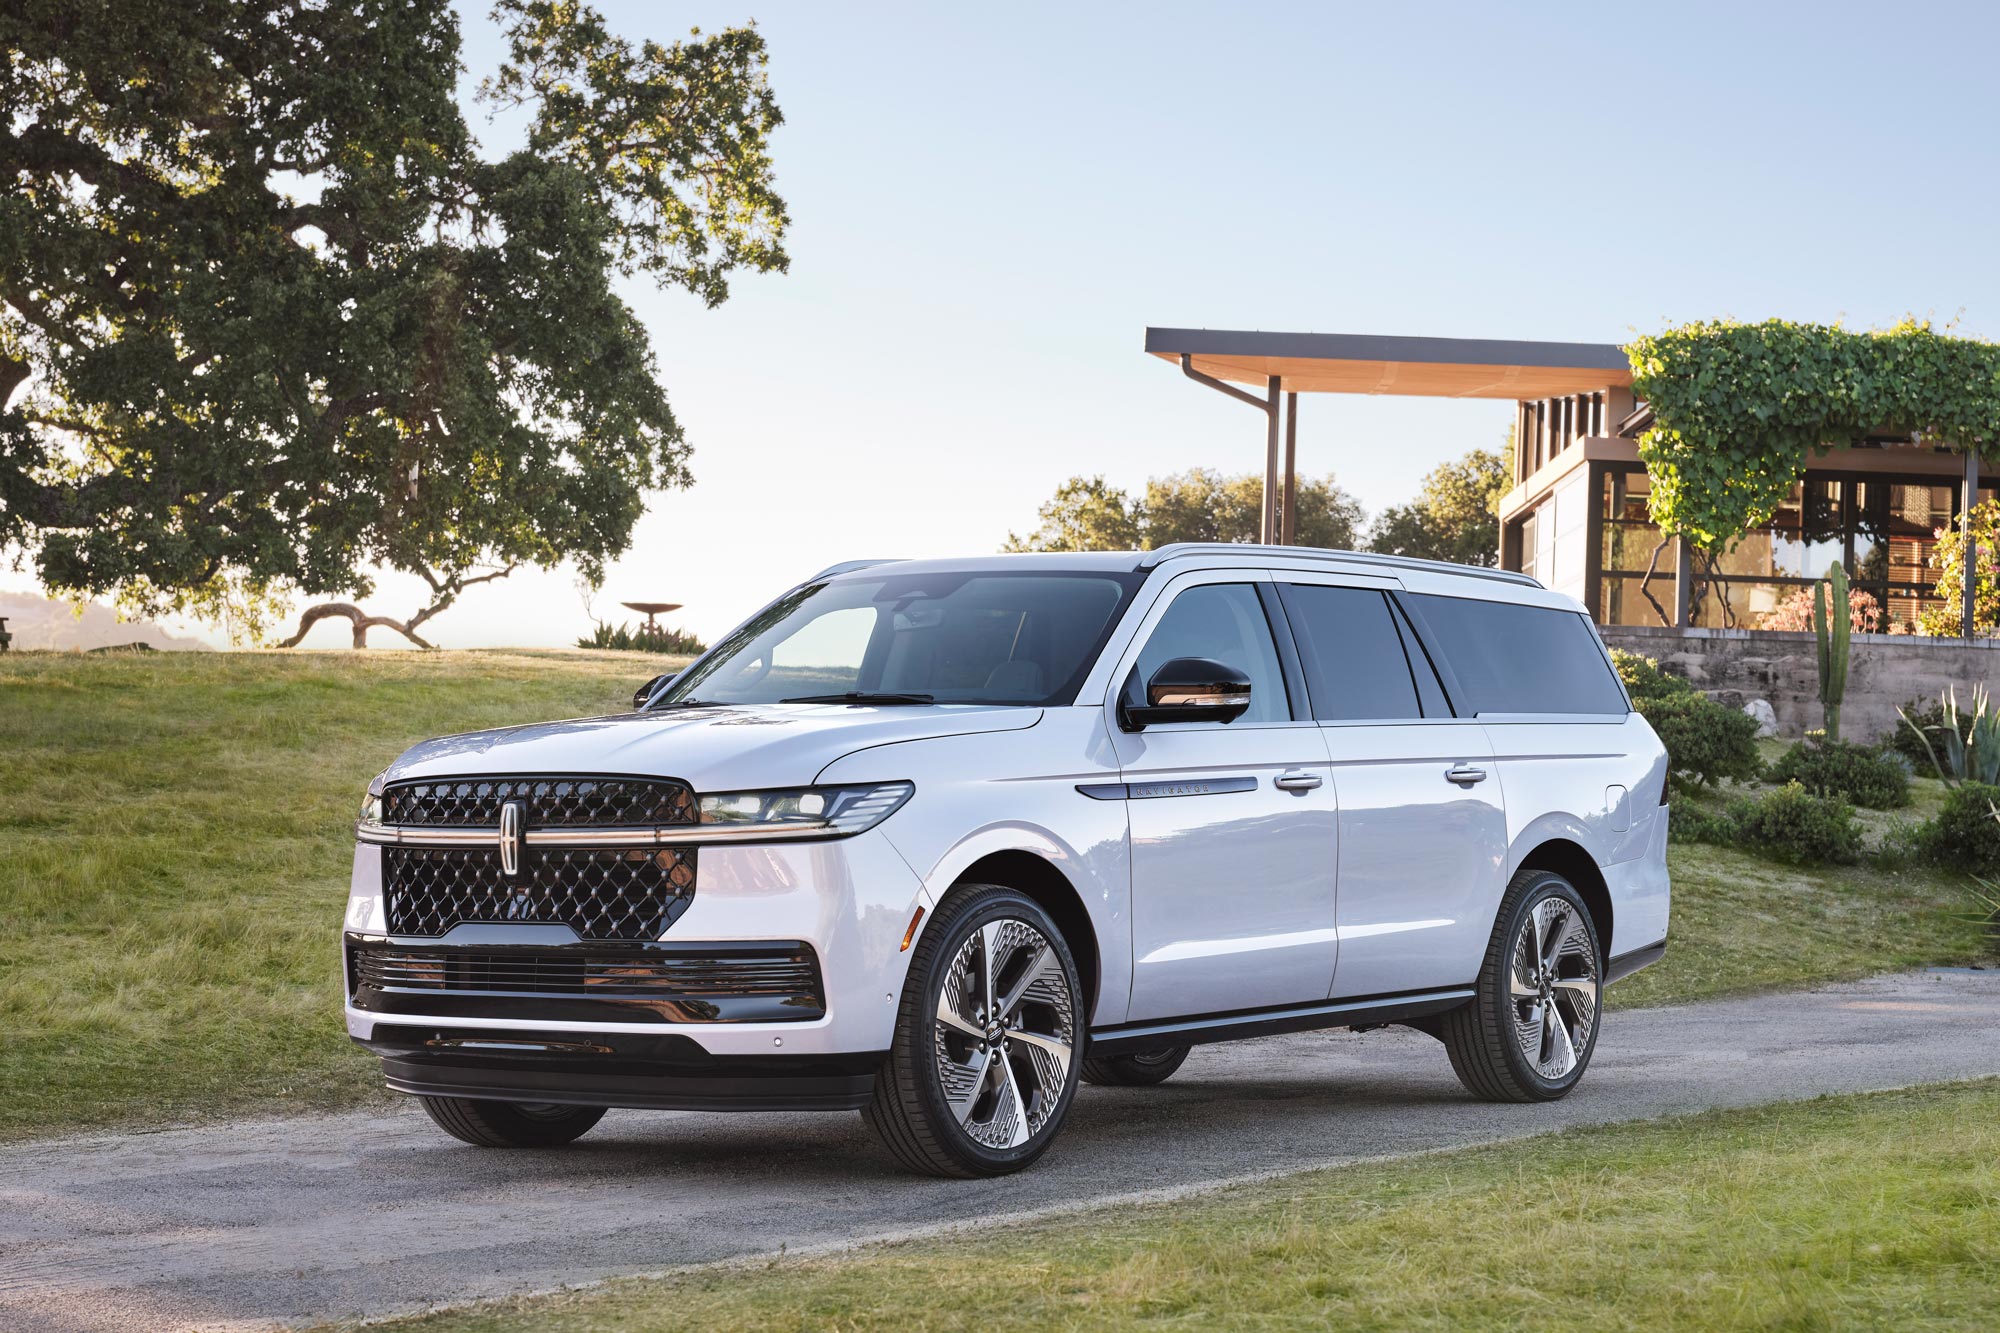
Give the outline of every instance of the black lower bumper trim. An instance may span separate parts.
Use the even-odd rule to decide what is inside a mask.
[[[1653,944],[1619,954],[1610,958],[1607,963],[1605,985],[1616,982],[1647,966],[1660,961],[1667,949],[1667,940],[1663,938]]]
[[[417,1095],[644,1109],[759,1111],[859,1109],[872,1098],[876,1071],[887,1053],[871,1052],[830,1056],[714,1056],[683,1035],[451,1028],[382,1024],[361,1044],[382,1058],[385,1081],[392,1090]]]

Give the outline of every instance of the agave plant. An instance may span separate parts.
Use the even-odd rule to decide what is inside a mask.
[[[1921,739],[1934,767],[1947,785],[1955,787],[1968,781],[2000,786],[2000,713],[1994,712],[1984,684],[1973,685],[1971,713],[1962,719],[1954,689],[1948,687],[1942,697],[1943,723],[1931,729],[1917,725],[1899,706],[1898,715]],[[1927,732],[1938,733],[1943,755],[1933,746]]]

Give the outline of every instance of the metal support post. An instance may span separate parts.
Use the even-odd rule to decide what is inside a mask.
[[[1286,393],[1286,419],[1284,453],[1282,503],[1281,544],[1288,546],[1297,545],[1296,433],[1297,429],[1298,393],[1294,391]]]

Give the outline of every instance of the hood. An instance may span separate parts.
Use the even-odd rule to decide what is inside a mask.
[[[383,780],[482,775],[628,774],[678,778],[702,792],[808,785],[831,761],[864,748],[928,738],[1030,728],[1042,718],[1039,708],[994,706],[848,706],[771,704],[675,709],[546,722],[444,737],[416,744],[391,765]]]

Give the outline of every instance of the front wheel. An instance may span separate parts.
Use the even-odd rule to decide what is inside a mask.
[[[1564,877],[1548,871],[1524,868],[1511,881],[1479,976],[1475,1001],[1439,1017],[1440,1030],[1455,1072],[1468,1090],[1487,1101],[1545,1102],[1565,1096],[1580,1080],[1590,1059],[1598,1032],[1602,990],[1599,943],[1594,922],[1578,891]]]
[[[947,898],[915,949],[899,1009],[895,1035],[864,1118],[900,1163],[920,1173],[961,1178],[1000,1175],[1023,1169],[1046,1150],[1065,1118],[1077,1084],[1083,1017],[1077,970],[1068,947],[1051,919],[1032,899],[1004,885],[964,885]]]
[[[429,1096],[418,1097],[433,1122],[461,1141],[484,1147],[554,1147],[569,1144],[592,1128],[605,1115],[605,1108]]]

